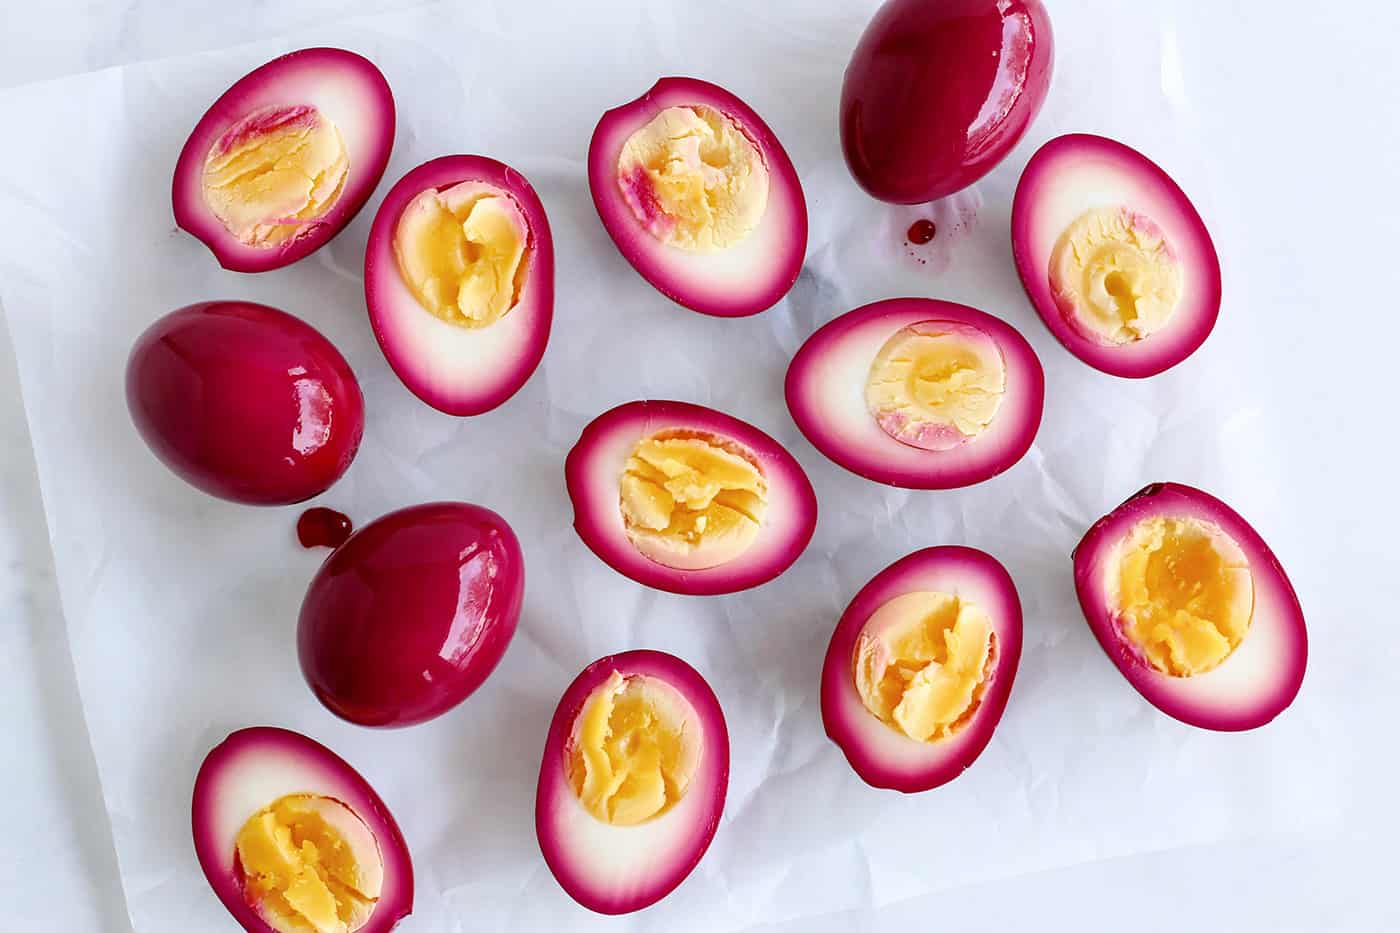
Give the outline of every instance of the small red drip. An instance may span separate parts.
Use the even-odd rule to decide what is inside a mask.
[[[920,245],[928,243],[935,237],[937,230],[936,225],[930,219],[919,219],[910,226],[907,232],[907,238],[910,243]]]
[[[353,528],[352,520],[342,513],[325,507],[314,507],[305,511],[299,518],[297,524],[297,536],[302,546],[306,548],[324,547],[337,548],[351,535]]]

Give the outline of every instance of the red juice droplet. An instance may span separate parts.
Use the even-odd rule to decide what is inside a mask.
[[[930,219],[919,219],[910,226],[907,232],[907,238],[910,243],[920,245],[928,243],[935,237],[937,230],[936,226]]]
[[[299,518],[297,524],[297,536],[302,546],[306,548],[325,547],[336,548],[343,544],[353,531],[353,524],[349,517],[337,511],[322,507],[314,507],[305,511]]]

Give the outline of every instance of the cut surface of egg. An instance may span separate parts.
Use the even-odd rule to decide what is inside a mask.
[[[1033,443],[1043,412],[1044,375],[1034,351],[1015,329],[995,317],[963,305],[920,297],[884,300],[844,314],[818,330],[803,344],[788,368],[785,390],[789,410],[802,433],[826,456],[844,468],[875,481],[908,488],[953,488],[983,481],[1013,466]]]
[[[545,862],[566,892],[582,905],[600,913],[617,914],[641,909],[663,898],[688,876],[705,852],[718,826],[727,790],[729,749],[726,725],[716,697],[699,674],[679,658],[656,651],[632,651],[594,661],[577,677],[559,701],[546,742],[536,798],[536,830]]]
[[[822,674],[822,715],[828,736],[839,746],[858,775],[871,786],[913,793],[949,782],[972,764],[988,743],[1006,705],[1019,660],[1022,640],[1021,608],[1014,584],[1004,568],[989,555],[969,547],[943,546],[916,551],[883,570],[860,591],[840,619],[831,639]]]
[[[409,171],[388,193],[371,227],[365,262],[365,293],[373,331],[390,365],[411,392],[435,408],[453,415],[477,415],[503,403],[523,386],[543,358],[553,320],[554,260],[552,237],[542,203],[525,177],[506,165],[484,157],[463,155],[438,158]]]
[[[734,592],[767,582],[787,569],[804,550],[815,528],[817,498],[799,463],[774,439],[743,421],[701,406],[671,401],[639,401],[617,407],[591,421],[566,459],[566,483],[575,513],[575,527],[583,542],[610,566],[636,581],[666,591],[696,595]]]
[[[1140,153],[1116,141],[1092,135],[1074,134],[1053,139],[1036,152],[1022,174],[1013,202],[1012,233],[1014,260],[1028,298],[1053,335],[1075,356],[1107,374],[1137,378],[1155,375],[1177,364],[1198,349],[1214,327],[1222,296],[1219,258],[1204,223],[1187,196],[1163,170]]]
[[[796,170],[774,134],[753,110],[723,88],[693,78],[662,78],[642,97],[605,113],[594,132],[589,153],[589,184],[600,219],[623,255],[649,283],[675,302],[706,314],[733,317],[753,314],[772,306],[792,287],[804,259],[807,237],[806,205]]]
[[[1164,712],[1188,724],[1223,731],[1247,730],[1268,723],[1293,701],[1301,686],[1307,660],[1307,634],[1302,610],[1284,570],[1258,533],[1226,504],[1198,488],[1164,482],[1146,487],[1093,525],[1073,553],[1076,590],[1085,617],[1104,651],[1141,695]]]
[[[271,727],[252,727],[231,734],[207,755],[194,782],[192,823],[196,855],[212,888],[239,924],[252,933],[379,933],[391,929],[412,910],[413,868],[403,837],[384,803],[353,768],[327,748],[297,732]]]
[[[240,79],[211,106],[192,132],[177,161],[172,194],[176,224],[205,243],[223,267],[234,271],[256,272],[283,267],[316,250],[348,224],[370,196],[386,167],[395,132],[395,108],[387,82],[372,62],[350,51],[330,48],[308,48],[274,59]]]

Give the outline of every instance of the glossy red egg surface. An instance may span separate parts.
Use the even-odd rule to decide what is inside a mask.
[[[474,692],[498,664],[516,629],[524,594],[524,565],[519,543],[507,522],[489,509],[460,502],[437,502],[409,507],[388,514],[362,527],[328,557],[311,582],[300,609],[297,645],[302,672],[317,698],[336,715],[360,725],[390,727],[413,725],[443,714]]]
[[[896,203],[921,203],[954,194],[989,173],[1019,140],[1044,104],[1053,69],[1053,40],[1048,14],[1040,0],[890,0],[878,11],[865,30],[846,70],[840,105],[841,138],[846,161],[857,182],[875,198]]]
[[[246,504],[283,506],[321,494],[347,470],[364,434],[363,398],[353,372],[333,344],[301,319],[264,305],[239,301],[215,301],[186,306],[162,317],[139,337],[129,356],[126,372],[126,397],[132,421],[154,454],[181,478],[210,495]]]
[[[242,826],[260,810],[286,795],[311,795],[339,802],[368,834],[371,861],[376,853],[383,868],[378,873],[374,908],[356,933],[386,933],[412,911],[414,892],[413,869],[408,847],[391,812],[369,783],[349,764],[325,746],[295,731],[262,725],[233,732],[207,754],[196,776],[191,804],[191,822],[195,853],[209,884],[236,922],[249,933],[277,933],[250,901],[245,888],[245,876],[237,856],[236,840]]]

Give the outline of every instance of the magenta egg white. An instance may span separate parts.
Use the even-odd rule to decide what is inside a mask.
[[[873,481],[904,488],[941,489],[966,486],[991,478],[1016,464],[1031,446],[1040,425],[1044,401],[1044,373],[1035,352],[1015,328],[994,316],[960,304],[925,298],[897,298],[872,303],[837,317],[810,336],[790,362],[785,381],[786,400],[796,425],[818,450],[838,465]],[[902,329],[923,322],[945,322],[989,337],[1001,354],[1006,380],[1002,405],[985,432],[947,450],[929,450],[907,445],[883,430],[868,408],[863,394],[872,364],[885,342]]]
[[[536,799],[536,833],[545,862],[563,889],[580,904],[602,914],[621,914],[648,907],[674,890],[700,862],[718,827],[726,798],[730,758],[729,740],[723,712],[713,691],[696,669],[670,654],[647,650],[637,650],[599,659],[584,669],[565,691],[554,713],[545,744]],[[685,794],[672,808],[642,824],[621,826],[601,822],[582,805],[568,778],[568,757],[575,724],[588,698],[616,672],[626,678],[639,676],[657,680],[675,692],[694,714],[693,724],[699,729],[699,758]]]
[[[412,911],[414,888],[413,869],[407,845],[390,811],[368,782],[348,763],[320,743],[290,730],[266,726],[247,728],[232,733],[206,755],[195,780],[192,803],[192,830],[196,855],[210,886],[236,921],[250,933],[276,933],[245,896],[243,872],[238,862],[236,840],[241,827],[257,812],[283,796],[304,794],[327,798],[344,805],[355,819],[357,832],[367,830],[383,867],[373,882],[378,890],[374,909],[358,933],[385,933]]]
[[[528,381],[543,357],[551,328],[555,285],[553,240],[544,207],[526,177],[496,160],[474,155],[454,155],[434,159],[408,172],[388,193],[378,211],[370,232],[365,259],[365,293],[372,329],[387,360],[406,387],[426,403],[448,414],[463,416],[481,414],[505,402]],[[488,196],[506,197],[522,215],[528,229],[519,296],[512,310],[486,327],[467,329],[443,320],[425,310],[404,282],[394,254],[394,234],[407,205],[426,190],[457,188],[465,184]]]
[[[139,337],[129,355],[125,378],[126,398],[132,421],[152,452],[175,474],[210,495],[251,505],[287,505],[321,494],[345,473],[356,455],[364,429],[363,399],[357,380],[341,354],[324,336],[300,319],[268,306],[244,301],[212,301],[187,306],[162,316]]]
[[[666,76],[639,98],[606,112],[594,130],[588,154],[589,185],[600,219],[622,254],[647,281],[673,301],[698,312],[721,317],[747,316],[766,310],[786,295],[796,280],[805,255],[808,231],[807,211],[801,184],[790,158],[769,126],[744,101],[717,85],[691,78]],[[651,234],[629,206],[619,185],[619,160],[627,140],[666,108],[700,106],[711,108],[733,122],[757,150],[769,174],[770,187],[766,210],[756,226],[743,240],[726,249],[705,253],[689,252],[663,242]]]
[[[1246,731],[1267,724],[1292,703],[1301,686],[1307,663],[1307,632],[1301,606],[1283,567],[1258,532],[1226,503],[1196,488],[1176,483],[1155,483],[1141,490],[1094,524],[1074,550],[1074,575],[1076,590],[1084,616],[1105,653],[1134,688],[1162,712],[1191,725],[1219,731]],[[1115,548],[1141,520],[1155,518],[1194,519],[1220,528],[1244,554],[1252,576],[1253,609],[1248,631],[1235,649],[1214,669],[1187,677],[1173,676],[1152,666],[1123,631],[1122,622],[1108,600]]]
[[[1202,219],[1185,193],[1160,167],[1139,152],[1115,140],[1087,134],[1069,134],[1048,141],[1033,156],[1021,175],[1013,200],[1011,233],[1015,264],[1027,296],[1049,330],[1064,347],[1088,365],[1112,375],[1136,379],[1156,375],[1182,362],[1202,345],[1215,325],[1221,302],[1221,269],[1216,249]],[[1121,207],[1147,218],[1157,227],[1184,274],[1179,304],[1163,328],[1128,344],[1106,344],[1076,325],[1073,314],[1058,301],[1051,279],[1051,257],[1062,234],[1089,208]]]
[[[985,552],[960,545],[927,548],[908,555],[881,571],[859,591],[839,620],[830,641],[821,676],[821,710],[827,735],[836,743],[860,778],[872,786],[913,794],[948,783],[970,767],[989,742],[1007,704],[1022,650],[1022,610],[1014,583],[1001,564]],[[868,621],[882,606],[903,595],[922,591],[948,593],[981,607],[990,617],[995,641],[985,689],[971,717],[958,731],[934,742],[921,742],[901,733],[872,714],[863,703],[853,673],[857,642]]]
[[[798,461],[776,440],[743,421],[707,407],[676,401],[647,400],[628,403],[609,410],[589,423],[567,456],[565,466],[566,485],[574,510],[574,526],[582,541],[603,561],[627,577],[657,590],[690,595],[710,595],[736,592],[768,582],[783,573],[802,554],[814,533],[817,514],[816,494]],[[619,504],[619,480],[631,451],[640,440],[661,431],[690,431],[738,442],[753,456],[767,481],[769,501],[766,518],[752,547],[728,563],[703,569],[675,569],[644,556],[629,540]]]
[[[386,514],[356,531],[326,559],[312,580],[303,599],[298,621],[297,648],[302,673],[317,698],[336,716],[364,726],[399,727],[429,720],[458,705],[477,689],[497,666],[516,631],[524,594],[524,563],[518,540],[505,520],[487,508],[459,502],[435,502],[409,507]]]
[[[261,272],[286,266],[317,250],[345,227],[365,204],[387,165],[395,134],[395,105],[387,80],[371,61],[353,52],[332,48],[307,48],[284,55],[248,73],[218,98],[196,125],[178,158],[172,185],[172,202],[177,225],[203,242],[225,269],[242,272]],[[204,190],[204,170],[211,151],[250,118],[268,115],[281,119],[293,119],[309,111],[326,117],[338,129],[348,163],[342,190],[326,212],[305,225],[301,233],[277,246],[248,245],[232,235],[207,203]]]

